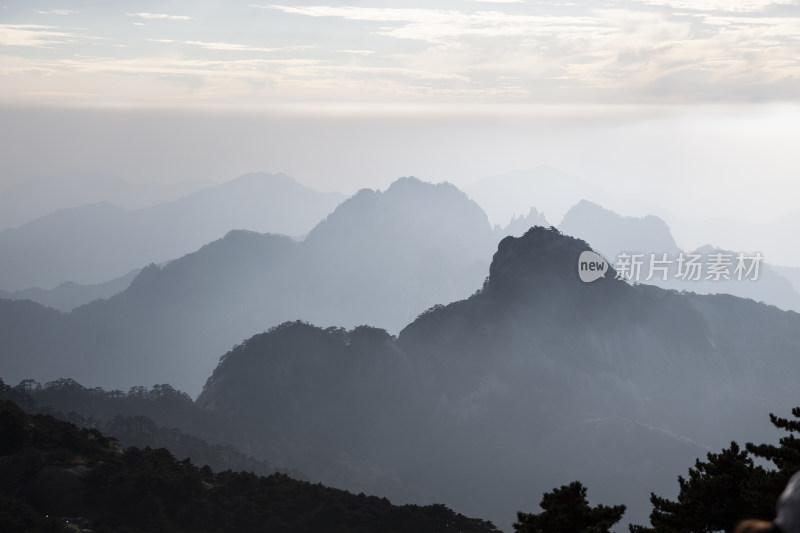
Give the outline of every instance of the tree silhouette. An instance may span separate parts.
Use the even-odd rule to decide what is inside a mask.
[[[746,519],[772,520],[775,515],[775,503],[791,476],[800,469],[800,439],[796,436],[800,431],[800,421],[780,418],[770,413],[770,420],[775,427],[789,433],[780,439],[778,445],[747,443],[744,450],[735,442],[718,454],[708,453],[706,461],[697,460],[694,467],[689,469],[689,477],[678,476],[680,489],[676,502],[651,493],[652,511],[650,515],[651,527],[630,525],[630,533],[664,533],[676,531],[698,533],[732,530],[739,521]],[[776,468],[771,470],[755,464],[753,457],[772,462]],[[792,413],[795,418],[800,418],[800,408],[793,408]]]
[[[590,506],[586,496],[587,490],[578,480],[544,494],[540,504],[543,512],[536,514],[518,512],[517,522],[513,524],[514,530],[519,533],[605,533],[621,519],[626,509],[625,505],[620,505],[609,507],[604,505]]]
[[[735,441],[730,446],[719,453],[707,453],[707,461],[696,460],[694,467],[689,469],[689,478],[677,477],[680,488],[677,502],[651,494],[653,509],[650,516],[652,528],[631,527],[632,532],[666,532],[675,531],[700,532],[731,531],[739,521],[748,518],[767,517],[774,512],[774,498],[764,499],[756,496],[754,488],[760,485],[767,475],[767,471],[761,466],[755,466],[747,451],[742,449]]]

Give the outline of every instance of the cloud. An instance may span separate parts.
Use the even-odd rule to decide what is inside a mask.
[[[148,20],[191,20],[191,17],[179,15],[174,15],[143,12],[138,13],[126,13],[125,15],[129,17],[136,17]]]
[[[276,48],[265,48],[239,44],[222,42],[184,41],[184,44],[196,46],[210,50],[231,51],[246,51],[269,52],[280,50]]]
[[[438,84],[463,83],[467,81],[463,76],[403,67],[371,67],[355,65],[334,65],[315,59],[234,59],[225,60],[187,59],[170,55],[166,57],[117,58],[73,56],[59,60],[0,57],[0,76],[14,79],[17,98],[52,97],[70,87],[75,99],[98,102],[102,99],[144,101],[162,99],[187,102],[215,101],[240,103],[247,99],[261,101],[268,95],[273,102],[276,96],[292,101],[299,99],[318,99],[320,95],[335,96],[346,99],[358,99],[361,92],[395,95],[448,90]],[[13,94],[8,85],[0,88],[0,100],[8,100]],[[82,86],[68,80],[84,80]],[[137,82],[131,86],[131,75]]]
[[[644,4],[656,6],[663,6],[678,9],[683,9],[714,12],[743,13],[753,13],[765,11],[773,7],[791,5],[798,6],[798,0],[636,0]]]
[[[370,31],[374,35],[427,42],[427,48],[404,54],[394,52],[389,58],[409,69],[447,73],[467,79],[469,87],[452,89],[472,93],[510,87],[504,80],[514,77],[514,94],[528,93],[562,97],[606,94],[621,98],[664,98],[673,93],[677,99],[738,98],[749,91],[762,95],[774,90],[785,92],[787,83],[800,83],[800,62],[793,58],[800,56],[800,23],[793,17],[746,17],[741,14],[784,3],[790,0],[749,0],[727,3],[728,15],[697,12],[697,17],[676,16],[672,13],[638,9],[586,9],[577,16],[546,15],[489,10],[472,12],[437,9],[406,9],[345,6],[261,6],[290,14],[317,17],[329,17],[377,23]],[[640,0],[644,3],[689,7],[685,0]],[[713,0],[698,0],[697,6],[715,7],[719,4]],[[764,87],[765,83],[775,83],[774,88]]]
[[[117,41],[130,47],[124,57],[103,40],[106,58],[80,58],[74,54],[93,52],[65,46],[89,37],[74,29],[40,25],[0,25],[0,45],[63,49],[61,54],[27,52],[22,64],[75,77],[75,86],[91,87],[93,77],[109,78],[135,72],[159,85],[166,80],[192,79],[192,92],[203,86],[228,93],[238,86],[248,94],[281,93],[291,99],[299,94],[312,99],[342,98],[372,100],[382,98],[458,99],[545,102],[582,102],[599,100],[682,102],[704,100],[795,98],[800,90],[800,17],[780,16],[789,10],[774,9],[790,0],[734,0],[724,3],[714,0],[626,0],[627,9],[577,7],[562,11],[563,4],[549,4],[551,14],[538,3],[517,3],[510,8],[463,1],[461,9],[368,7],[360,5],[260,5],[270,15],[259,20],[270,42],[236,43],[241,37],[199,17],[197,37],[146,40],[163,46],[139,47],[146,35]],[[315,30],[286,40],[279,28],[296,23],[295,17],[316,17]],[[153,13],[127,13],[136,26],[160,20],[187,20],[191,17]]]
[[[56,45],[61,45],[67,42],[79,39],[90,38],[89,36],[66,31],[62,31],[53,26],[22,24],[17,25],[11,24],[0,24],[0,45],[7,46],[29,47],[40,48],[52,48]]]
[[[336,50],[336,52],[356,55],[361,56],[367,56],[372,55],[376,52],[372,50],[343,49],[339,49],[341,50]]]
[[[255,7],[266,7],[291,14],[319,17],[335,17],[360,21],[400,23],[397,27],[380,27],[375,33],[386,36],[425,41],[432,43],[445,43],[452,39],[467,36],[495,37],[532,35],[550,31],[556,27],[570,27],[580,31],[592,31],[592,27],[602,23],[597,18],[586,16],[545,16],[507,13],[500,11],[480,11],[471,13],[449,10],[414,8],[370,8],[366,7],[296,6],[269,5]]]
[[[76,14],[77,12],[72,10],[58,9],[46,11],[42,10],[37,10],[36,13],[44,15],[63,15],[61,16]]]

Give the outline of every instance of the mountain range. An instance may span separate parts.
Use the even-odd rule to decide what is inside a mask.
[[[103,283],[149,263],[161,263],[188,253],[234,229],[241,229],[297,236],[305,235],[344,198],[337,193],[322,193],[309,189],[283,174],[252,173],[241,176],[229,182],[200,190],[174,201],[135,210],[128,210],[106,201],[56,211],[21,226],[0,231],[0,288],[7,291],[16,291],[35,287],[47,289],[68,281],[84,285]]]
[[[29,300],[63,312],[68,312],[82,305],[95,300],[107,299],[125,290],[139,273],[140,269],[136,269],[124,275],[103,283],[88,285],[81,285],[70,281],[64,282],[51,289],[31,288],[9,292],[0,290],[0,299],[15,300]]]
[[[603,202],[609,197],[602,189],[573,176],[547,166],[539,166],[529,170],[519,170],[483,179],[466,186],[462,189],[482,207],[493,224],[504,224],[511,218],[523,215],[533,206],[537,207],[548,220],[555,221],[560,220],[568,209],[584,198],[597,202]]]
[[[2,375],[11,381],[34,377],[44,381],[69,375],[87,384],[126,388],[136,384],[166,381],[196,395],[220,354],[247,337],[288,320],[304,319],[313,323],[350,328],[366,323],[396,333],[429,307],[462,299],[479,290],[488,272],[488,259],[496,242],[506,235],[522,235],[527,224],[547,223],[542,214],[532,208],[525,217],[514,218],[506,228],[490,227],[485,213],[463,193],[450,184],[435,185],[404,177],[382,192],[365,189],[345,201],[300,241],[279,235],[236,231],[174,261],[144,268],[131,283],[128,277],[95,287],[80,287],[70,284],[48,291],[28,290],[4,295],[14,299],[29,298],[66,312],[62,315],[29,302],[0,301],[1,312],[8,316],[0,341],[6,351]],[[598,244],[596,249],[610,259],[620,250],[642,249],[675,253],[678,249],[665,223],[656,217],[623,217],[585,200],[569,209],[560,229]],[[666,282],[662,287],[711,293],[728,292],[798,310],[800,298],[787,281],[765,265],[759,282]],[[249,174],[228,186],[236,190],[244,182],[296,185],[291,179]],[[191,205],[198,206],[211,189],[193,198]]]
[[[791,242],[795,237],[800,229],[800,208],[765,221],[753,222],[730,218],[720,218],[702,221],[699,225],[703,228],[703,232],[707,237],[707,242],[720,243],[735,242],[744,249],[752,251],[761,251],[771,264],[797,266],[800,262],[800,251],[792,246],[786,246],[786,242]]]
[[[0,230],[13,227],[18,227],[52,212],[105,201],[129,210],[135,210],[176,200],[211,185],[208,181],[184,181],[172,183],[131,183],[109,173],[93,171],[85,171],[38,177],[7,186],[0,191]]]
[[[646,522],[648,492],[671,495],[675,478],[693,458],[732,440],[754,440],[767,424],[764,414],[794,405],[800,343],[800,315],[729,295],[700,295],[617,281],[613,272],[589,284],[578,278],[578,256],[592,247],[584,241],[541,226],[499,242],[488,270],[478,260],[495,237],[482,211],[455,187],[402,179],[383,192],[363,191],[342,204],[300,243],[286,237],[237,231],[167,265],[146,267],[123,293],[64,314],[27,301],[0,301],[4,379],[70,377],[111,388],[165,380],[194,394],[207,379],[195,405],[236,428],[229,443],[278,467],[298,468],[312,479],[337,487],[391,496],[394,502],[423,502],[436,495],[460,512],[487,517],[506,527],[517,510],[530,508],[542,492],[579,478],[599,501],[629,504],[628,521]],[[408,317],[396,336],[382,329]],[[449,304],[425,306],[421,296]],[[473,259],[476,271],[462,270]],[[419,309],[403,306],[413,299]],[[440,220],[444,212],[460,215]]]
[[[793,377],[800,371],[800,315],[732,296],[683,294],[645,285],[630,285],[610,275],[587,284],[578,280],[577,263],[580,253],[591,249],[585,242],[539,226],[519,238],[509,237],[500,242],[485,286],[470,298],[430,309],[402,330],[396,338],[377,328],[325,329],[300,322],[288,323],[251,338],[224,355],[196,403],[247,429],[262,452],[281,465],[284,461],[329,484],[380,493],[392,479],[401,479],[406,499],[415,497],[417,486],[444,496],[449,504],[506,525],[515,511],[529,506],[538,493],[579,478],[604,502],[625,501],[631,511],[625,520],[646,522],[649,491],[671,495],[675,478],[694,458],[733,439],[754,439],[765,428],[766,413],[797,402]],[[375,479],[354,479],[342,457],[374,465]]]
[[[234,231],[192,253],[161,266],[151,265],[143,269],[126,290],[106,300],[92,302],[64,315],[29,302],[0,301],[0,311],[15,319],[3,324],[0,339],[6,354],[0,374],[10,381],[34,377],[43,381],[68,376],[87,384],[126,388],[141,383],[167,382],[196,395],[220,355],[239,341],[287,320],[302,319],[330,325],[350,327],[368,323],[396,332],[420,313],[435,304],[464,298],[480,287],[488,271],[488,259],[497,237],[480,208],[451,184],[432,185],[408,178],[397,181],[384,192],[365,190],[346,200],[300,242],[281,235]]]
[[[581,238],[589,242],[612,263],[616,264],[620,253],[643,254],[641,273],[635,281],[656,285],[665,288],[695,292],[699,294],[711,294],[724,293],[764,302],[786,310],[800,311],[800,293],[792,284],[794,269],[775,267],[767,262],[768,256],[759,265],[758,270],[745,279],[740,280],[731,274],[729,279],[707,279],[708,273],[704,272],[698,280],[680,278],[677,271],[677,258],[682,251],[673,239],[670,229],[664,221],[657,216],[637,217],[628,217],[617,214],[594,203],[582,200],[567,212],[559,227],[561,231]],[[686,253],[700,256],[702,265],[708,265],[713,254],[722,254],[730,259],[730,273],[735,267],[738,254],[753,255],[747,250],[727,250],[707,245]],[[648,280],[651,254],[658,260],[663,260],[664,254],[670,262],[667,279],[657,272]]]

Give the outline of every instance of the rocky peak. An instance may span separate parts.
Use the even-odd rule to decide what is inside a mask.
[[[585,241],[563,234],[553,227],[548,228],[536,226],[530,229],[521,237],[506,237],[499,244],[490,268],[490,275],[485,290],[488,294],[525,291],[529,289],[538,289],[556,284],[561,285],[588,286],[616,284],[623,283],[615,279],[615,272],[610,264],[605,265],[606,275],[590,283],[582,283],[578,274],[578,265],[581,252],[593,250]]]

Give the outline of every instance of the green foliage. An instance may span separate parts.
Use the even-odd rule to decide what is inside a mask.
[[[239,452],[229,445],[212,445],[201,439],[178,430],[160,426],[148,417],[140,416],[126,416],[118,415],[112,420],[101,425],[102,430],[118,439],[123,446],[166,448],[175,456],[179,458],[191,457],[193,462],[199,465],[207,465],[216,470],[250,471],[260,475],[267,475],[274,472],[267,460],[257,460]]]
[[[734,442],[719,453],[708,453],[705,461],[697,460],[688,477],[678,476],[679,492],[676,502],[651,493],[653,509],[650,516],[651,527],[632,525],[629,529],[631,533],[664,533],[681,532],[702,533],[718,531],[731,531],[740,520],[749,519],[772,520],[775,515],[775,503],[791,476],[800,469],[800,439],[796,436],[800,431],[800,421],[780,418],[770,413],[770,420],[775,427],[789,433],[780,439],[778,445],[747,443],[744,449]],[[768,469],[755,463],[754,457],[772,462],[776,468]],[[800,408],[793,408],[792,413],[795,418],[800,418]]]
[[[101,458],[111,442],[95,429],[79,428],[73,424],[61,421],[47,415],[28,415],[12,402],[7,400],[0,400],[0,455],[11,455],[32,448],[46,452],[52,457],[61,457],[79,454],[86,458],[94,459]]]
[[[275,531],[319,532],[448,532],[481,533],[497,531],[492,524],[483,520],[466,518],[441,505],[395,507],[387,499],[353,494],[343,491],[296,480],[282,474],[261,477],[251,473],[226,471],[215,475],[208,469],[199,469],[187,461],[177,461],[165,450],[131,448],[121,457],[96,467],[87,478],[87,500],[100,511],[93,526],[99,532],[124,530],[130,532],[211,532],[234,531],[262,532]]]
[[[285,475],[275,474],[265,477],[250,473],[226,471],[216,474],[207,466],[198,469],[189,459],[178,461],[166,449],[128,448],[122,454],[109,446],[113,443],[95,430],[86,430],[43,414],[27,415],[9,401],[0,404],[0,415],[13,422],[9,427],[24,427],[24,439],[14,446],[20,457],[43,450],[34,469],[67,468],[76,457],[92,456],[94,460],[88,462],[89,470],[84,476],[83,503],[91,515],[82,515],[96,532],[142,533],[156,531],[167,533],[220,533],[225,531],[270,532],[274,531],[343,533],[381,531],[389,533],[414,532],[445,532],[488,533],[497,531],[490,522],[465,517],[441,505],[419,506],[414,505],[394,506],[386,498],[369,497],[296,480]],[[27,531],[47,533],[63,530],[60,521],[46,521],[29,503],[11,497],[16,488],[8,485],[0,495],[0,531]]]
[[[795,472],[800,471],[800,439],[796,436],[800,431],[800,421],[783,418],[770,414],[770,421],[777,428],[788,433],[780,438],[778,445],[770,444],[755,445],[751,443],[746,444],[746,450],[753,455],[767,460],[773,463],[778,469],[762,482],[761,491],[769,494],[780,493],[788,481]],[[795,418],[800,418],[800,407],[794,407],[791,412]]]
[[[64,522],[58,519],[43,516],[23,500],[0,491],[0,531],[5,532],[50,533],[66,533],[70,531]]]
[[[540,505],[544,512],[537,514],[518,513],[518,520],[513,526],[515,531],[519,533],[605,533],[621,519],[627,508],[623,505],[609,507],[604,505],[590,506],[586,496],[587,490],[578,480],[543,495]]]
[[[774,498],[765,508],[759,498],[754,498],[754,487],[768,474],[763,467],[756,466],[746,450],[742,449],[733,441],[730,446],[719,453],[708,453],[706,461],[696,460],[694,467],[689,469],[689,479],[679,476],[678,481],[680,489],[677,502],[651,494],[651,499],[654,509],[650,516],[654,531],[683,531],[700,532],[731,531],[738,522],[746,518],[767,517],[774,511]]]
[[[240,453],[230,445],[211,444],[207,441],[234,441],[234,433],[221,417],[197,407],[189,396],[167,384],[158,384],[149,389],[145,387],[133,387],[126,393],[119,390],[106,391],[100,388],[87,388],[71,379],[59,379],[41,385],[33,380],[24,380],[15,387],[0,384],[0,399],[7,398],[22,406],[26,412],[49,414],[78,426],[94,428],[114,437],[124,446],[166,448],[179,458],[191,457],[196,464],[207,464],[216,470],[229,469],[251,471],[264,476],[274,472],[266,460],[258,460]],[[10,431],[0,431],[0,440],[9,441],[14,435]],[[205,429],[204,439],[191,433]],[[186,430],[174,429],[174,425],[179,425]]]
[[[22,449],[26,438],[25,417],[24,412],[11,402],[6,400],[2,400],[2,406],[0,409],[0,456],[9,455],[16,453]]]
[[[179,462],[166,450],[128,448],[120,458],[103,463],[92,470],[85,478],[87,484],[86,499],[92,506],[100,510],[97,522],[101,530],[114,530],[125,527],[143,531],[162,531],[193,530],[201,531],[206,512],[203,499],[203,489],[199,470],[188,461]]]

